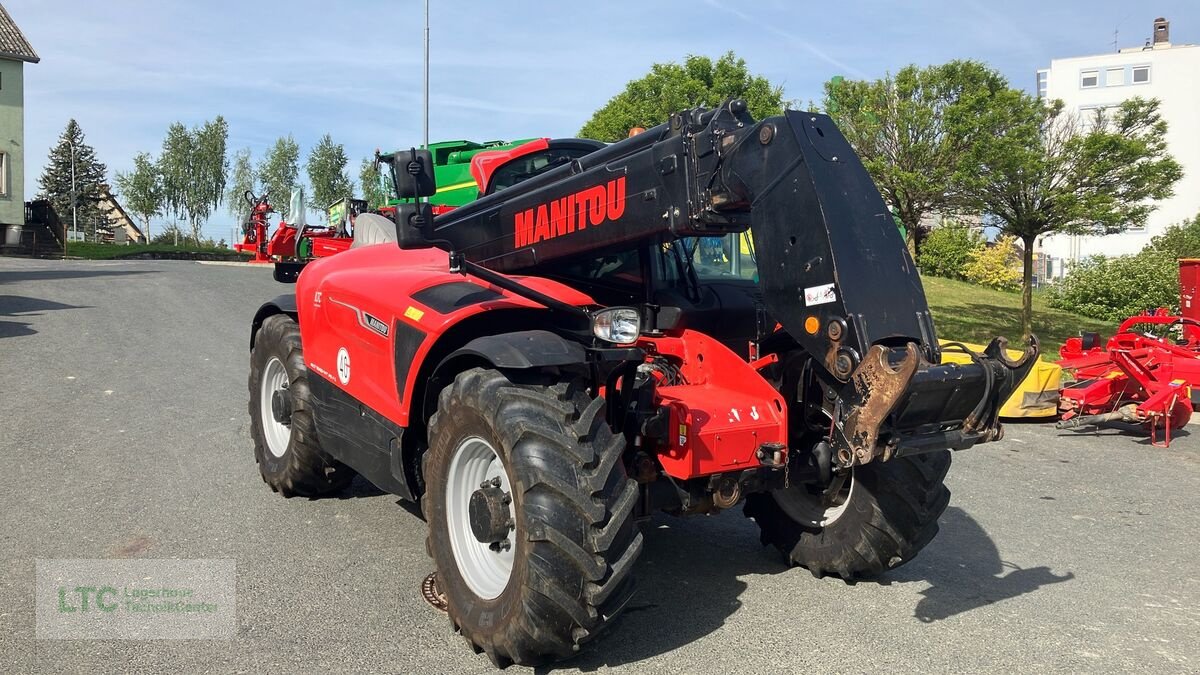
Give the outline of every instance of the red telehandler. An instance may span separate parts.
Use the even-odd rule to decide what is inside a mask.
[[[401,203],[393,219],[360,215],[351,250],[276,273],[296,290],[263,305],[252,322],[249,408],[256,455],[264,481],[285,496],[316,496],[340,490],[356,471],[383,490],[420,502],[428,527],[427,547],[454,627],[498,665],[540,663],[569,656],[611,622],[628,602],[643,537],[636,522],[652,513],[704,514],[741,505],[761,529],[762,543],[777,547],[791,563],[850,580],[877,575],[911,560],[934,536],[950,495],[943,482],[953,451],[1001,438],[998,409],[1036,361],[1037,339],[1013,362],[999,337],[967,364],[939,364],[938,340],[916,269],[872,180],[829,117],[792,111],[756,122],[734,99],[713,110],[687,110],[638,136],[540,163],[525,159],[521,179],[435,219],[427,203]],[[413,149],[389,157],[398,196],[418,200],[435,192],[429,153]]]

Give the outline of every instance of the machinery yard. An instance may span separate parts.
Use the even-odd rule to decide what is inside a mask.
[[[0,612],[0,661],[11,672],[105,668],[232,671],[383,670],[398,672],[486,672],[491,663],[471,653],[420,595],[420,582],[432,569],[419,510],[357,478],[346,493],[322,499],[279,499],[257,477],[246,412],[249,321],[261,302],[284,291],[264,268],[162,261],[80,262],[2,259],[0,263],[0,391],[4,393],[0,447],[9,464],[0,481],[1,539],[8,554],[0,584],[11,601]],[[1200,574],[1194,561],[1200,468],[1194,424],[1175,432],[1170,449],[1156,448],[1138,427],[1058,431],[1052,423],[1006,423],[1004,439],[956,454],[946,483],[953,494],[938,535],[910,564],[854,586],[785,566],[778,551],[759,545],[758,528],[736,508],[714,517],[684,519],[659,514],[641,525],[646,541],[638,565],[638,591],[599,648],[553,666],[554,671],[727,672],[938,670],[1194,672],[1200,665]],[[34,640],[34,567],[36,558],[235,558],[237,566],[237,634],[233,640],[155,641]]]

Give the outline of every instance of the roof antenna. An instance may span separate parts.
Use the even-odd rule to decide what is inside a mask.
[[[423,147],[429,149],[429,69],[430,53],[429,48],[430,40],[429,17],[429,0],[425,0],[424,54],[424,108],[423,131]]]

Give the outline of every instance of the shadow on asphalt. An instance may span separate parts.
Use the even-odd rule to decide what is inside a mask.
[[[748,585],[738,577],[776,574],[790,571],[776,549],[760,547],[757,528],[751,521],[742,519],[738,513],[735,521],[727,515],[715,520],[698,517],[675,518],[659,514],[643,526],[644,548],[636,569],[638,590],[613,628],[597,639],[603,643],[591,649],[585,647],[578,657],[537,670],[543,672],[572,667],[585,671],[636,663],[694,642],[719,629],[743,604],[739,598]],[[804,570],[794,570],[806,579],[812,579]]]
[[[759,547],[757,529],[750,521],[722,523],[719,534],[706,519],[675,519],[658,515],[645,528],[645,547],[637,570],[639,591],[611,631],[599,638],[604,644],[597,649],[584,649],[579,657],[537,670],[542,673],[572,667],[587,671],[636,663],[691,643],[719,629],[742,605],[740,597],[748,585],[738,577],[787,573],[797,575],[797,583],[814,581],[803,568],[789,569],[775,549]],[[1023,568],[1002,560],[995,544],[977,521],[960,508],[950,506],[940,520],[941,532],[914,562],[891,572],[875,582],[858,582],[859,588],[896,583],[923,582],[930,584],[913,610],[914,618],[927,624],[1073,579],[1074,573],[1056,575],[1046,566]]]
[[[0,317],[16,317],[37,316],[44,312],[68,309],[89,308],[84,306],[77,306],[36,298],[20,296],[0,295]],[[0,321],[0,338],[32,335],[38,332],[27,323],[16,321]]]
[[[73,279],[113,276],[119,276],[149,274],[156,274],[158,270],[115,270],[93,269],[54,269],[50,270],[6,270],[0,271],[0,284],[27,281],[33,281]]]
[[[983,527],[961,508],[950,506],[939,520],[941,528],[936,538],[916,560],[920,564],[901,567],[880,580],[883,584],[923,581],[931,585],[921,592],[922,598],[914,609],[914,617],[924,623],[930,623],[1035,591],[1044,586],[1069,581],[1076,577],[1072,572],[1056,575],[1046,566],[1023,568],[1001,559],[998,549]]]

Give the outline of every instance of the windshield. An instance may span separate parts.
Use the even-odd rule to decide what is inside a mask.
[[[752,236],[748,230],[744,233],[712,237],[686,237],[664,245],[665,252],[675,248],[680,256],[676,259],[685,265],[689,262],[698,282],[745,280],[758,282],[758,271]],[[679,265],[667,264],[663,268],[664,278],[675,281],[680,276]]]

